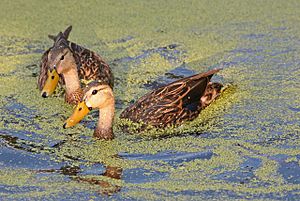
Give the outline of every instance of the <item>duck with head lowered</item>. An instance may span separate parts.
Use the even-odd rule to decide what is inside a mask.
[[[49,35],[49,38],[54,39],[54,45],[44,53],[40,67],[40,73],[38,81],[38,86],[41,91],[42,97],[46,98],[54,92],[55,88],[60,80],[60,84],[65,84],[66,90],[65,101],[71,104],[77,104],[82,97],[83,93],[80,80],[85,81],[97,80],[104,84],[108,84],[113,89],[114,81],[113,75],[109,66],[99,55],[68,40],[68,37],[73,26],[69,26],[63,33],[61,32],[56,36]]]
[[[194,119],[200,114],[201,110],[207,106],[220,95],[223,85],[219,83],[214,83],[210,82],[211,77],[221,69],[214,69],[203,73],[197,74],[189,77],[183,78],[152,91],[143,96],[121,113],[120,118],[128,119],[133,122],[141,123],[144,125],[141,129],[151,126],[161,128],[168,126],[178,125],[185,121]],[[68,118],[63,126],[65,128],[71,127],[75,125],[88,114],[89,111],[93,109],[99,109],[99,118],[97,126],[94,132],[94,137],[101,139],[113,139],[114,135],[112,126],[115,113],[115,99],[112,89],[109,85],[96,81],[92,81],[84,90],[84,94],[82,100],[75,109],[72,115]]]

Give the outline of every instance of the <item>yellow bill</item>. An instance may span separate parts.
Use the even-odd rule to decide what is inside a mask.
[[[50,96],[54,92],[59,80],[59,76],[56,70],[54,68],[52,71],[48,70],[48,77],[45,83],[44,88],[43,88],[41,93],[42,97],[46,98],[46,97]]]
[[[68,128],[73,126],[80,122],[89,112],[90,110],[87,106],[84,101],[81,101],[76,107],[72,115],[68,118],[63,126],[63,128]]]

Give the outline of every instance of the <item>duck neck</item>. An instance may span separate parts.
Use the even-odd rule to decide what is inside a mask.
[[[99,119],[97,127],[95,130],[94,135],[95,138],[101,139],[110,140],[114,138],[113,128],[112,128],[114,116],[115,108],[115,103],[113,99],[112,102],[108,105],[103,108],[99,109]]]
[[[76,68],[73,68],[63,74],[65,82],[66,88],[66,97],[65,97],[67,102],[73,104],[77,104],[80,100],[83,94],[80,86],[80,82],[77,70]]]

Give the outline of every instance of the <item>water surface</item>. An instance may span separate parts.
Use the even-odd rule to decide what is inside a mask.
[[[2,11],[0,15],[0,151],[0,197],[5,200],[98,200],[102,199],[123,200],[157,200],[175,198],[179,200],[221,199],[300,200],[300,143],[299,139],[300,123],[300,42],[299,11],[300,5],[298,1],[213,1],[113,1],[52,1],[46,2],[34,0],[14,1],[3,0],[0,4]],[[109,142],[97,141],[92,138],[97,112],[91,114],[74,129],[62,130],[63,121],[72,113],[72,107],[64,103],[64,98],[58,95],[47,99],[42,99],[36,85],[39,61],[43,52],[53,44],[46,36],[64,29],[70,24],[74,25],[69,39],[99,53],[110,65],[116,77],[117,113],[146,92],[176,79],[218,67],[224,68],[213,79],[229,86],[220,98],[202,112],[199,118],[182,126],[157,133],[147,133],[143,135],[127,135],[118,128],[120,121],[116,118],[116,139]]]

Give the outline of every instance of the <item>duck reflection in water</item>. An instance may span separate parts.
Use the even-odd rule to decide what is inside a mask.
[[[102,179],[96,176],[100,176],[95,174],[95,178],[88,178],[83,175],[79,174],[84,171],[77,166],[71,166],[67,165],[62,167],[59,169],[48,169],[32,170],[32,172],[37,173],[57,173],[65,175],[78,182],[87,183],[94,185],[98,185],[99,189],[98,194],[105,195],[109,196],[120,191],[121,190],[121,186],[113,184],[108,180],[113,179],[120,180],[122,175],[123,169],[120,167],[116,167],[108,165],[105,166],[105,171],[99,175],[110,179],[106,179],[100,180]],[[19,138],[14,136],[0,134],[0,140],[9,147],[11,147],[15,149],[24,151],[28,153],[32,153],[36,154],[40,152],[37,150],[44,150],[45,148],[44,146],[36,145],[25,140],[19,140]],[[60,148],[60,146],[66,143],[66,140],[52,146],[52,148]],[[77,162],[78,158],[73,158],[68,156],[64,156]],[[110,156],[113,157],[119,157],[117,156]]]
[[[121,186],[117,185],[111,183],[105,179],[101,180],[101,178],[89,178],[82,176],[79,175],[81,171],[81,169],[77,166],[63,166],[58,170],[54,169],[44,170],[38,170],[39,173],[53,173],[53,172],[62,174],[68,176],[73,180],[78,181],[76,182],[88,183],[92,185],[99,185],[99,191],[97,191],[99,194],[104,195],[110,196],[120,191],[121,190]],[[123,171],[121,167],[117,167],[109,166],[109,165],[105,167],[105,172],[101,174],[100,175],[108,178],[120,180],[122,175],[122,171]]]

